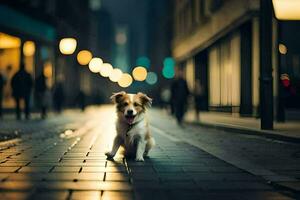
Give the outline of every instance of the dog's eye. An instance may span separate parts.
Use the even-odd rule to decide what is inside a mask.
[[[135,108],[136,107],[140,105],[138,103],[134,103]]]
[[[128,106],[128,103],[126,102],[123,103],[124,106]]]

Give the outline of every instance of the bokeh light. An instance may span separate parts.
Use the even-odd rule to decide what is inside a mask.
[[[175,60],[173,58],[169,57],[168,57],[164,59],[164,65],[162,73],[165,78],[170,79],[174,77],[175,75]]]
[[[101,76],[105,77],[109,77],[111,74],[113,70],[113,68],[111,64],[109,63],[103,63],[100,68],[100,72],[99,70]]]
[[[77,60],[80,65],[88,65],[92,58],[92,53],[90,51],[86,50],[81,50],[77,55]]]
[[[156,73],[154,72],[148,72],[147,76],[146,81],[149,85],[153,85],[157,83],[158,78]]]
[[[135,67],[132,72],[132,74],[135,80],[138,81],[144,81],[146,79],[147,75],[147,71],[145,67],[139,66],[137,67]]]
[[[103,62],[101,58],[95,57],[94,59],[93,57],[89,63],[89,68],[91,72],[96,73],[100,72],[101,64],[102,66]]]
[[[127,41],[127,37],[125,33],[121,32],[119,33],[117,33],[116,36],[115,40],[118,45],[124,45]]]
[[[23,53],[24,55],[29,57],[34,55],[35,51],[35,43],[32,41],[26,41],[23,46]]]
[[[114,69],[113,70],[111,74],[110,73],[109,79],[113,82],[118,82],[121,77],[123,73],[120,69],[116,68]]]
[[[49,61],[48,61],[44,63],[43,73],[45,77],[50,78],[52,77],[53,73],[53,67],[51,62]]]
[[[123,73],[121,77],[118,81],[118,84],[119,86],[124,88],[128,87],[132,84],[133,80],[130,74],[126,73]]]
[[[145,67],[149,69],[150,65],[150,59],[148,57],[144,56],[137,58],[136,62],[136,66],[141,66]]]
[[[72,38],[64,38],[60,40],[59,47],[61,53],[66,55],[70,55],[73,54],[76,49],[77,43],[76,39]]]
[[[286,46],[283,44],[279,44],[279,48],[278,46],[280,54],[284,54],[283,55],[287,54],[287,50],[288,51]]]

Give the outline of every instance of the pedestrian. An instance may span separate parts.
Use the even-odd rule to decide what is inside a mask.
[[[160,93],[161,103],[163,105],[161,105],[163,109],[164,109],[168,112],[169,111],[169,107],[171,96],[171,92],[169,87],[166,87],[162,88],[162,89]]]
[[[62,80],[58,80],[54,87],[53,96],[53,100],[54,108],[57,113],[61,113],[64,100],[64,92]]]
[[[182,70],[178,69],[176,73],[176,77],[171,86],[171,103],[173,107],[173,111],[177,120],[178,125],[182,125],[182,122],[184,114],[186,110],[187,103],[189,92],[186,80],[183,78],[183,74]]]
[[[2,119],[3,115],[2,117],[3,113],[3,109],[2,105],[3,101],[3,93],[5,82],[4,76],[0,73],[0,119]]]
[[[13,96],[15,100],[16,106],[16,117],[19,121],[21,119],[20,102],[22,98],[24,100],[25,108],[25,115],[26,119],[30,119],[30,99],[33,82],[31,75],[25,70],[25,66],[23,62],[22,62],[20,66],[20,69],[16,72],[12,78],[11,85],[13,92]]]
[[[36,102],[40,111],[41,117],[43,119],[45,119],[47,114],[46,95],[47,87],[46,82],[46,78],[42,72],[37,78],[35,81],[35,94]]]
[[[196,79],[195,84],[194,92],[193,96],[194,95],[195,111],[195,118],[198,122],[200,118],[199,119],[200,110],[202,106],[203,100],[203,88],[201,84],[199,79]]]
[[[84,111],[86,104],[86,97],[85,93],[81,90],[80,90],[77,96],[76,100],[76,104],[80,107],[81,111]]]

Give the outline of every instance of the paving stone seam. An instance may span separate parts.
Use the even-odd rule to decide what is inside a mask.
[[[190,140],[186,138],[181,137],[180,139],[185,142],[191,145],[201,149],[214,156],[221,160],[222,160],[234,166],[251,174],[255,176],[261,177],[261,178],[265,180],[265,184],[274,186],[275,185],[281,186],[281,185],[277,183],[267,179],[260,173],[256,173],[258,172],[257,168],[263,171],[268,174],[271,174],[275,176],[279,176],[279,175],[266,169],[264,169],[259,166],[253,164],[246,161],[241,162],[241,159],[233,157],[232,154],[230,157],[223,155],[219,152],[216,151],[208,145],[207,145],[202,142],[197,143],[193,140]],[[178,139],[171,135],[166,131],[162,130],[159,128],[152,125],[150,127],[157,133],[173,141],[181,141]],[[287,189],[293,192],[295,192],[295,190],[294,189],[287,186],[285,186],[285,189]],[[297,180],[293,178],[289,177],[288,176],[289,179],[298,181]]]

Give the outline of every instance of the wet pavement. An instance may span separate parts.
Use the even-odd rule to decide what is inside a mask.
[[[18,139],[0,143],[0,199],[119,199],[244,199],[297,199],[297,194],[283,188],[279,188],[269,183],[260,176],[256,176],[242,169],[220,159],[204,150],[181,139],[175,135],[168,134],[172,129],[176,128],[178,134],[188,134],[189,130],[176,127],[164,127],[168,124],[168,119],[161,121],[157,118],[152,120],[151,129],[158,145],[150,152],[150,157],[143,162],[137,162],[125,159],[120,150],[114,161],[106,160],[104,153],[110,149],[115,133],[114,127],[115,113],[113,107],[107,106],[90,108],[84,113],[70,111],[61,116],[55,117],[42,122],[39,126],[33,125],[29,122],[10,122],[13,126],[0,124],[1,130],[16,129],[27,132]],[[151,113],[151,118],[155,115]]]

